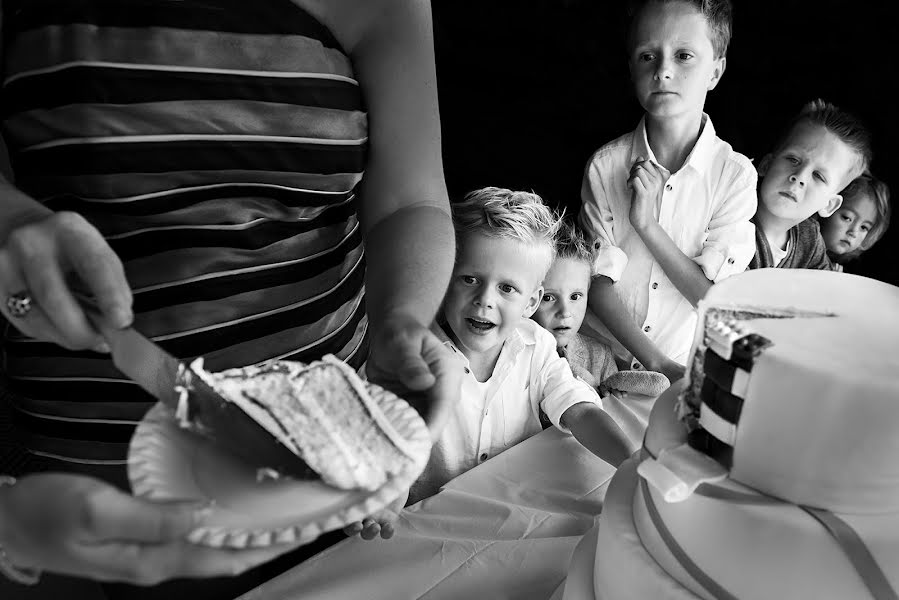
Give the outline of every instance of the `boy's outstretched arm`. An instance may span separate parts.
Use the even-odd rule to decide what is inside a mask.
[[[594,403],[590,402],[580,402],[569,407],[563,414],[561,418],[562,425],[570,430],[579,443],[603,460],[616,468],[637,449],[630,441],[611,416]]]
[[[639,327],[622,304],[614,288],[614,283],[609,277],[598,276],[593,279],[588,296],[588,306],[616,338],[643,366],[646,370],[660,372],[673,382],[683,377],[685,368],[663,354]]]
[[[661,170],[649,160],[638,161],[634,165],[631,171],[630,183],[633,193],[630,214],[631,225],[641,238],[667,276],[684,297],[694,306],[702,299],[712,284],[698,264],[682,252],[659,223],[654,212],[656,203],[665,181]]]

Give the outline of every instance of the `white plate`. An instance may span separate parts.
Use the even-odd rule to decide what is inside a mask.
[[[255,468],[222,451],[208,439],[179,427],[170,411],[162,404],[154,405],[138,426],[129,446],[128,473],[135,495],[159,501],[176,500],[212,501],[212,512],[201,526],[189,534],[192,542],[209,546],[240,548],[285,544],[298,545],[310,542],[322,534],[360,520],[381,509],[394,500],[414,482],[424,468],[430,452],[430,435],[424,422],[406,402],[391,393],[375,395],[376,400],[401,435],[414,445],[417,460],[405,471],[388,479],[384,486],[374,491],[336,489],[321,482],[288,479],[257,481]]]

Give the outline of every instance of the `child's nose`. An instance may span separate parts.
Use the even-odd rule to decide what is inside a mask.
[[[659,61],[658,60],[655,76],[657,80],[669,79],[671,78],[672,68],[672,64],[670,59],[662,57]]]
[[[483,286],[475,295],[474,301],[475,305],[480,306],[487,308],[492,308],[494,303],[494,298],[492,293],[488,286]]]
[[[789,181],[792,183],[798,183],[799,187],[804,187],[805,183],[805,179],[801,174],[794,174],[790,175]]]

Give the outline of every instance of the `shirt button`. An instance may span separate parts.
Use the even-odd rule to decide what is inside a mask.
[[[644,332],[649,332],[651,329],[652,328],[648,325],[647,324],[644,328]]]
[[[658,284],[657,282],[653,282],[651,286],[653,290],[658,288]]]
[[[483,461],[487,460],[488,456],[487,453],[482,453],[479,457],[480,460]]]
[[[665,189],[668,191],[672,191],[673,187],[671,184],[666,184]]]
[[[734,264],[734,258],[728,258],[727,260],[728,264]]]
[[[635,370],[640,369],[640,365],[639,363],[635,361],[632,365],[632,368]]]
[[[471,372],[469,368],[468,367],[464,367],[464,370],[466,374],[470,373]]]

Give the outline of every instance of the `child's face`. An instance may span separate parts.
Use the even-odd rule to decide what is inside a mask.
[[[668,118],[686,115],[693,116],[700,114],[704,106],[707,92],[715,87],[725,68],[725,57],[715,59],[706,18],[686,2],[659,3],[651,1],[642,9],[633,26],[632,45],[629,54],[629,67],[638,100],[649,115],[658,118]]]
[[[583,322],[587,306],[587,299],[591,278],[591,266],[586,262],[569,258],[560,258],[555,261],[544,280],[544,291],[541,302],[533,317],[540,325],[551,332],[556,340],[558,348],[566,347]]]
[[[831,253],[840,255],[852,252],[859,248],[874,225],[877,221],[878,215],[874,200],[867,194],[862,193],[845,198],[839,209],[829,218],[821,221],[821,232],[827,248]]]
[[[470,360],[477,354],[496,357],[503,344],[522,320],[529,318],[537,307],[543,291],[540,285],[548,258],[549,248],[532,246],[515,240],[491,238],[480,233],[471,233],[460,241],[460,248],[453,274],[443,305],[443,313],[454,342]]]
[[[838,209],[842,200],[839,193],[846,181],[847,175],[857,159],[856,153],[835,135],[822,126],[803,121],[795,125],[789,137],[775,154],[766,156],[759,165],[759,174],[762,178],[759,195],[759,211],[796,225],[817,212],[821,217],[828,217]]]

